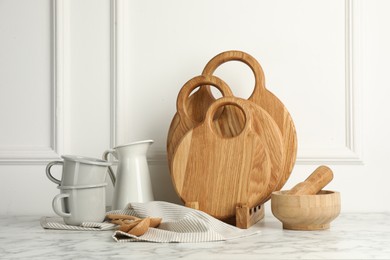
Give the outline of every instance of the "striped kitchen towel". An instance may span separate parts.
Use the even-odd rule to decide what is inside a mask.
[[[162,223],[156,228],[149,228],[147,232],[143,235],[138,237],[129,234],[118,230],[113,233],[113,239],[118,242],[146,241],[153,242],[161,242],[165,243],[172,242],[197,242],[220,241],[233,239],[253,235],[261,232],[258,227],[252,227],[249,229],[242,229],[232,226],[212,217],[204,212],[179,205],[161,201],[155,201],[144,203],[130,203],[126,210],[119,210],[108,212],[111,214],[125,214],[140,217],[138,218],[153,217],[158,217],[162,218]]]
[[[92,222],[87,222],[83,223],[79,226],[68,225],[64,223],[63,218],[57,217],[43,217],[40,219],[40,223],[43,228],[48,229],[70,230],[79,231],[98,231],[111,230],[115,229],[117,225],[107,222],[100,223]]]

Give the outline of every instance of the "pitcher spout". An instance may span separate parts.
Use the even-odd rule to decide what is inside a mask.
[[[154,142],[153,140],[142,140],[144,141],[139,141],[130,143],[123,145],[118,146],[114,148],[114,149],[118,151],[119,157],[121,153],[121,152],[127,156],[129,156],[129,152],[132,155],[146,155],[147,152],[149,148]]]

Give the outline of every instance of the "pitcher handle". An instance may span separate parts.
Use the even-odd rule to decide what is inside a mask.
[[[117,154],[115,150],[113,149],[109,149],[104,152],[102,157],[104,158],[102,159],[108,161],[108,155],[111,154],[116,158],[117,158]],[[108,165],[108,172],[111,180],[114,186],[115,186],[116,180],[116,178],[113,170],[110,165],[109,167]]]

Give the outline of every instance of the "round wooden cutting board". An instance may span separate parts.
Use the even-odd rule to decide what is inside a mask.
[[[279,182],[276,186],[274,190],[280,190],[286,182],[290,175],[295,164],[297,152],[297,137],[294,123],[287,109],[284,105],[275,95],[265,88],[265,79],[263,70],[257,60],[247,53],[240,51],[228,51],[219,54],[210,60],[205,67],[201,75],[212,75],[219,66],[228,61],[240,61],[248,65],[254,73],[255,79],[255,86],[252,94],[248,99],[261,107],[273,118],[280,130],[283,137],[284,162],[282,162],[283,166],[282,175]],[[210,95],[210,90],[205,86],[197,91],[194,95],[205,96]]]
[[[281,166],[283,155],[283,146],[281,133],[272,118],[262,109],[243,99],[232,97],[224,97],[215,101],[208,109],[204,121],[188,131],[179,143],[173,156],[171,176],[176,191],[182,200],[187,204],[197,202],[199,209],[219,219],[226,219],[235,215],[236,206],[243,203],[251,207],[255,207],[264,201],[272,191],[270,187],[272,170],[277,170],[277,165]],[[244,126],[239,134],[228,138],[220,135],[213,124],[213,119],[217,110],[228,105],[236,106],[244,113]]]
[[[194,115],[204,115],[209,107],[215,99],[210,96],[207,98],[198,100],[204,100],[201,102],[192,102],[192,105],[188,106],[190,94],[196,88],[203,85],[211,85],[217,88],[223,96],[232,96],[232,92],[225,82],[217,77],[211,75],[209,76],[197,76],[186,82],[179,92],[177,99],[177,113],[176,113],[169,129],[167,143],[167,152],[169,167],[171,168],[173,154],[179,142],[188,131],[200,123],[199,117],[194,119]]]

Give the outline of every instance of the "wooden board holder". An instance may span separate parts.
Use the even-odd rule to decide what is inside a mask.
[[[246,229],[250,227],[255,224],[262,219],[263,219],[265,214],[264,205],[259,205],[252,208],[248,208],[247,204],[242,203],[238,203],[236,207],[236,215],[233,217],[223,220],[222,221],[235,226],[242,229]],[[199,210],[199,203],[197,202],[186,202],[184,206],[192,208],[198,210]]]

